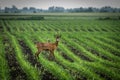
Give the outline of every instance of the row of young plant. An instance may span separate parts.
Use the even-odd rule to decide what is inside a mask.
[[[99,80],[103,79],[101,78],[93,72],[89,70],[89,69],[82,65],[79,65],[79,64],[75,62],[75,63],[68,61],[70,60],[66,60],[66,58],[62,57],[63,56],[59,54],[61,53],[62,50],[65,54],[69,55],[69,58],[70,56],[73,60],[76,59],[77,59],[77,62],[79,60],[81,64],[82,61],[80,61],[77,56],[73,55],[75,54],[73,53],[66,48],[68,47],[65,47],[62,43],[58,43],[60,44],[59,47],[61,50],[61,51],[57,51],[55,51],[55,56],[58,62],[62,64],[60,65],[64,65],[62,66],[65,67],[67,69],[73,71],[71,72],[76,71],[76,73],[73,73],[78,77],[76,78],[80,78],[84,79],[82,77],[89,79],[94,79]],[[40,42],[41,41],[46,41],[40,38],[38,38]],[[51,40],[53,39],[51,38],[50,38]],[[79,74],[77,74],[78,71]],[[47,34],[46,35],[47,37]]]
[[[13,44],[13,47],[15,47],[16,52],[15,50],[16,54],[19,54],[19,55],[16,55],[16,57],[19,62],[20,65],[27,75],[28,77],[28,79],[31,79],[31,80],[40,80],[42,78],[42,75],[40,70],[39,71],[37,71],[37,68],[34,66],[31,65],[31,63],[29,63],[26,59],[26,57],[22,54],[22,51],[20,46],[17,40],[16,40],[19,39],[19,38],[21,35],[25,35],[18,32],[14,32],[14,36],[12,35],[8,32],[8,35],[9,35],[11,43]],[[5,32],[7,32],[7,30],[5,29]],[[24,63],[23,65],[22,63]],[[13,32],[10,32],[13,33]],[[38,64],[36,63],[36,64]],[[6,28],[6,27],[5,27]],[[21,35],[20,35],[21,34]],[[17,39],[16,38],[17,38]],[[12,40],[12,41],[11,41]],[[17,50],[16,49],[17,49]],[[48,63],[47,63],[48,64]]]
[[[91,21],[94,22],[95,25],[91,24],[93,25],[89,25],[90,23],[86,25],[84,24],[80,21],[77,23],[75,23],[71,24],[71,21],[66,22],[68,23],[62,21],[62,23],[61,21],[58,25],[58,21],[53,21],[55,22],[51,21],[36,21],[32,20],[30,21],[26,21],[26,22],[25,24],[24,20],[22,21],[8,21],[6,22],[10,22],[8,23],[12,25],[12,28],[13,26],[15,30],[22,31],[26,31],[25,28],[27,27],[29,29],[33,28],[34,30],[32,31],[65,31],[69,32],[70,31],[74,32],[78,31],[83,32],[119,32],[119,30],[116,26],[113,31],[113,27],[112,29],[113,26],[112,25],[108,26],[106,23],[107,26],[104,27],[103,25],[97,25],[97,22],[95,21]],[[15,28],[17,27],[21,28],[19,30]],[[82,24],[79,24],[80,23]]]
[[[100,55],[105,57],[105,59],[107,59],[114,62],[114,61],[119,62],[120,60],[118,56],[111,54],[111,52],[109,52],[106,50],[104,50],[106,49],[101,46],[93,42],[88,39],[87,38],[86,36],[88,35],[84,36],[84,38],[79,38],[77,39],[81,42],[83,42],[87,45],[88,45],[100,53],[102,54]],[[89,34],[88,36],[90,36]],[[76,35],[75,34],[75,36],[76,36]],[[77,37],[78,37],[78,36],[77,35]],[[86,38],[85,39],[85,37],[86,37]],[[92,38],[92,37],[91,36],[91,38]]]
[[[112,55],[114,59],[116,59],[117,62],[119,62],[119,57],[115,55],[113,55],[110,51],[108,51],[106,49],[104,50],[105,47],[104,46],[106,45],[106,48],[110,48],[111,46],[110,44],[107,44],[105,43],[105,45],[104,44],[102,45],[102,42],[99,39],[94,38],[95,35],[88,35],[87,33],[85,36],[82,37],[82,35],[79,36],[82,37],[83,37],[78,39],[77,37],[78,37],[79,35],[77,36],[76,37],[78,41],[78,43],[81,43],[81,44],[84,43],[84,46],[86,46],[89,45],[90,48],[92,48],[98,52],[101,52],[101,57],[103,55],[103,53],[108,52],[110,54],[106,55],[108,57],[108,55]],[[96,41],[100,41],[97,44],[95,43]],[[102,49],[103,50],[103,53],[99,49]],[[91,41],[91,39],[94,39],[94,41]],[[119,51],[119,49],[117,49],[117,51]],[[116,49],[113,49],[113,50],[116,50]],[[98,49],[97,47],[99,47]],[[84,39],[82,40],[82,39]],[[75,37],[74,37],[75,38]],[[104,42],[103,42],[104,43]],[[109,45],[109,46],[108,46]],[[96,46],[96,47],[95,46]],[[109,47],[110,46],[110,47]],[[97,48],[97,49],[96,49]],[[112,49],[112,48],[111,48]],[[99,53],[100,54],[100,53]],[[105,55],[104,56],[105,56]],[[105,58],[106,59],[106,58]],[[117,59],[116,59],[117,58]],[[109,59],[108,60],[109,60]]]
[[[91,76],[90,75],[88,76],[87,74],[91,73],[92,74],[92,78],[95,78],[96,79],[96,77],[95,77],[96,75],[94,74],[94,77],[93,77],[93,73],[91,73],[91,71],[89,72],[89,70],[87,70],[86,68],[83,68],[83,66],[82,67],[77,64],[77,63],[74,63],[75,66],[71,66],[71,69],[74,67],[75,68],[75,70],[77,69],[79,71],[80,70],[85,72],[81,72],[83,74],[83,76],[87,77],[86,77],[91,79]],[[63,57],[61,57],[60,55],[58,56],[59,53],[58,52],[55,53],[55,56],[57,56],[58,61],[61,62],[62,59],[63,62],[61,64],[64,65],[65,67],[67,67],[73,64],[63,58]],[[63,46],[62,50],[64,51],[64,49],[66,54],[70,54],[70,50],[66,49],[66,47]],[[96,64],[93,64],[91,68],[93,68],[93,65],[95,66]],[[78,62],[79,59],[76,59],[76,57],[74,59],[76,59],[77,61]],[[90,64],[88,65],[88,63],[86,65],[90,67]],[[71,58],[74,56],[72,52],[72,57]],[[26,40],[28,39],[29,40],[29,38],[26,38]],[[102,67],[100,64],[97,64],[97,65],[100,65]],[[97,67],[98,70],[100,69]],[[68,64],[68,65],[65,65],[65,64]],[[87,71],[84,71],[84,70],[87,70]],[[116,77],[116,80],[118,77]],[[63,44],[61,44],[62,46]],[[69,57],[71,56],[69,55]],[[76,66],[78,66],[78,68]],[[83,70],[81,70],[82,68]],[[97,79],[99,79],[98,77]],[[41,57],[40,57],[41,60]],[[30,43],[31,44],[31,42]],[[66,51],[68,51],[66,52]],[[106,71],[105,72],[106,73]],[[38,38],[38,37],[37,37]],[[68,42],[68,41],[67,42]],[[15,44],[15,43],[14,43]],[[60,47],[61,47],[61,46]],[[60,56],[60,57],[59,56]],[[44,57],[43,57],[44,58]],[[43,61],[43,60],[42,61]],[[82,64],[82,63],[81,64]],[[95,67],[96,68],[96,67]],[[104,69],[104,68],[103,68]],[[105,69],[106,70],[106,69]],[[108,69],[107,69],[108,70]],[[113,72],[112,72],[113,73]],[[114,75],[113,75],[114,76]]]
[[[116,66],[119,70],[118,65],[119,67],[119,63],[117,64],[118,63],[113,63],[106,61],[103,60],[98,57],[95,58],[90,56],[93,55],[94,56],[92,53],[90,54],[92,55],[87,54],[86,56],[89,55],[88,57],[89,57],[93,58],[99,61],[93,62],[94,66],[95,66],[96,63],[96,67],[100,68],[98,70],[98,71],[101,70],[105,73],[103,74],[107,74],[108,76],[111,75],[113,78],[116,78],[115,74],[118,73],[119,75],[119,71],[116,70],[115,72],[113,68],[113,71],[112,69],[110,75],[109,72],[108,69],[109,71],[108,66],[106,68],[105,65],[101,65],[101,63],[104,64],[108,64],[109,66],[112,65],[110,66],[115,65],[116,65],[115,68]],[[78,47],[81,52],[82,50],[83,54],[89,53],[88,52],[90,53],[91,52],[87,51],[83,48],[81,47],[80,49],[80,45],[77,45],[78,43],[77,44],[71,41],[70,40],[71,39],[67,39],[69,40],[68,42],[70,43],[67,43],[72,45],[70,46],[73,46],[77,48]],[[89,65],[89,67],[92,66],[93,66],[93,65]],[[117,77],[118,78],[119,78],[118,74]],[[98,67],[99,64],[100,67]],[[89,64],[88,62],[87,65]],[[73,45],[74,44],[76,45]],[[98,58],[99,59],[97,59],[97,58]],[[105,69],[105,70],[104,71],[104,69]],[[114,76],[113,77],[113,75],[114,75]]]
[[[37,70],[34,66],[30,65],[32,64],[28,62],[23,54],[19,44],[15,36],[14,36],[9,33],[7,33],[11,42],[12,46],[13,48],[14,46],[15,54],[16,58],[18,62],[23,70],[23,72],[24,70],[26,74],[28,79],[33,80],[40,80],[41,78],[40,73],[41,75],[41,72]]]
[[[111,75],[108,68],[107,70],[107,67],[103,65],[100,64],[99,61],[97,62],[99,63],[92,64],[94,65],[88,65],[93,67],[95,64],[98,64],[100,66],[98,67],[99,66],[94,67],[100,69],[96,71],[101,72],[100,70],[105,71],[103,74],[106,74],[108,76],[112,76],[113,80],[114,78],[118,79],[119,78],[117,74],[117,78],[115,74],[116,72],[115,73],[112,69],[111,72],[112,70]],[[78,58],[73,55],[75,53],[71,53],[70,49],[69,51],[67,47],[65,47],[65,45],[62,44],[59,45],[60,48],[63,47],[61,50],[64,51],[64,49],[66,54],[67,52],[67,56],[69,53],[69,57],[70,57],[74,60],[81,62]],[[110,62],[106,61],[106,64],[113,65],[115,64],[113,62],[113,64]],[[104,60],[101,59],[101,61],[101,63],[105,64]],[[68,41],[65,42],[68,42],[71,40],[69,38]],[[73,43],[71,42],[67,44]],[[71,54],[72,56],[73,57],[70,56]],[[84,63],[88,64],[85,62],[84,62]],[[76,46],[75,44],[74,47]],[[62,45],[64,46],[60,46]],[[97,60],[100,60],[100,59],[99,59]],[[118,66],[117,64],[116,66]],[[46,35],[47,35],[47,34],[46,33]],[[84,49],[84,51],[85,51],[85,50]],[[80,64],[81,64],[81,63],[80,62]],[[118,71],[117,72],[118,74]]]
[[[64,65],[64,67],[69,68],[69,66],[70,66],[70,70],[72,70],[73,67],[76,69],[73,69],[79,71],[79,73],[82,73],[83,76],[82,77],[84,76],[84,77],[87,77],[87,78],[93,79],[94,77],[95,79],[101,79],[101,78],[98,78],[98,76],[97,77],[96,74],[91,72],[90,70],[88,70],[85,68],[84,67],[78,65],[78,64],[75,64],[75,65],[78,65],[77,67],[76,66],[73,66],[73,64],[68,61],[67,62],[69,62],[69,63],[66,63],[69,64],[69,65],[64,64],[66,61],[65,62],[62,62],[62,65]],[[26,40],[24,40],[26,42],[26,40],[29,42],[29,44],[31,44],[32,42],[29,41],[30,39],[27,37]],[[61,58],[59,62],[61,63]],[[61,65],[58,65],[58,66],[61,66]],[[80,77],[80,75],[77,76]],[[46,34],[46,36],[48,35]],[[52,71],[55,74],[54,72]],[[40,40],[41,41],[41,39]],[[69,52],[68,53],[69,54]],[[87,70],[85,71],[85,70]],[[23,37],[24,37],[24,36]],[[30,46],[30,45],[29,45]],[[35,46],[34,46],[35,47]],[[64,60],[65,60],[65,59]],[[43,61],[43,60],[42,61]],[[50,64],[50,63],[49,63]],[[45,64],[44,64],[45,65]],[[71,65],[71,66],[70,66]],[[49,66],[48,66],[49,67]],[[56,67],[57,68],[57,67]],[[62,73],[63,74],[63,73]],[[91,75],[90,75],[91,74]]]
[[[59,47],[61,51],[57,51],[55,52],[55,56],[57,56],[57,58],[58,62],[62,65],[57,64],[57,62],[48,61],[45,57],[44,55],[40,54],[40,59],[38,61],[43,63],[41,64],[45,66],[44,67],[48,69],[48,71],[49,71],[57,77],[63,77],[59,79],[76,79],[76,77],[70,75],[73,75],[68,73],[70,72],[66,70],[63,67],[67,68],[69,70],[75,70],[75,73],[73,74],[83,75],[79,77],[82,79],[84,78],[82,77],[87,77],[89,79],[101,79],[106,77],[112,79],[119,79],[118,71],[110,70],[108,69],[113,69],[109,67],[109,68],[105,66],[105,64],[111,66],[113,65],[114,67],[119,69],[119,57],[113,54],[112,54],[110,50],[104,50],[104,47],[108,47],[113,50],[119,52],[119,49],[116,50],[114,47],[109,44],[106,43],[97,38],[97,39],[90,35],[80,37],[82,36],[80,35],[76,35],[76,33],[73,34],[74,33],[68,34],[70,33],[64,33],[68,35],[74,34],[71,36],[73,37],[65,37],[62,39],[66,41],[65,42],[70,44],[70,46],[74,46],[75,47],[82,52],[86,54],[83,54],[88,57],[89,57],[89,55],[91,60],[92,58],[93,62],[88,62],[78,57],[80,56],[76,56],[67,45],[69,44],[66,44],[60,43]],[[28,31],[24,33],[28,34],[27,33],[29,34],[33,32],[33,34],[36,34],[36,39],[39,41],[46,41],[47,38],[44,38],[42,39],[38,36],[46,37],[43,35],[51,36],[53,35],[48,35],[48,33],[47,32],[42,34],[40,33],[34,33],[34,29],[32,26],[32,28],[28,26],[29,29],[25,31]],[[31,49],[33,54],[36,52],[36,49],[32,41],[29,40],[32,39],[27,37],[29,36],[24,36],[23,34],[23,37],[26,43],[30,48]],[[17,29],[16,36],[12,39],[13,43],[14,47],[17,47],[14,44],[19,44],[16,42],[18,41],[14,41],[15,37],[22,35],[19,27],[15,28]],[[92,52],[85,50],[89,47],[93,49],[98,52],[100,52],[100,56],[99,57],[92,54]],[[74,62],[73,63],[62,57],[63,56],[58,53],[64,52],[69,58],[70,58],[74,60]],[[76,39],[76,42],[74,44],[73,41],[70,39],[74,39],[72,38]],[[11,27],[13,26],[10,26],[11,30],[15,32],[13,27],[12,29]],[[120,39],[115,37],[116,40],[118,40]],[[102,42],[106,44],[102,45]],[[15,49],[20,49],[20,47],[19,47]],[[54,71],[57,69],[59,71]],[[113,44],[116,43],[115,41]],[[46,31],[48,31],[47,28]],[[97,43],[98,45],[95,44]],[[18,53],[17,50],[16,52]],[[118,63],[113,63],[116,62]],[[100,64],[102,63],[103,65]],[[67,67],[70,66],[69,68]],[[48,27],[47,25],[46,27]],[[50,29],[52,29],[51,27]],[[78,34],[80,34],[79,32]],[[16,45],[18,46],[20,45]],[[26,59],[25,61],[27,61]],[[27,23],[26,24],[27,26]],[[26,30],[26,27],[25,28]],[[91,37],[88,37],[89,36]],[[80,45],[82,46],[79,46]],[[95,70],[97,71],[94,71]],[[63,73],[65,74],[62,74]],[[98,74],[95,74],[96,73]],[[59,74],[61,75],[58,75]],[[92,75],[89,75],[90,74]],[[102,75],[104,76],[101,76]]]
[[[57,62],[50,61],[47,59],[46,59],[44,55],[40,54],[38,61],[49,71],[55,76],[59,79],[61,80],[65,79],[66,80],[72,80],[73,79],[71,75],[62,67],[59,65],[55,63]],[[25,43],[29,46],[32,51],[33,55],[35,55],[36,50],[37,52],[35,45],[30,39],[29,37],[25,36],[23,36]]]
[[[19,51],[17,52],[16,50],[17,54],[19,52],[21,52],[20,49],[20,47],[17,47],[18,45],[12,47],[16,47]],[[18,44],[16,40],[14,39],[16,38],[12,39],[12,41],[15,40],[13,44]],[[60,77],[63,79],[66,77],[63,77],[64,75],[63,74],[63,73],[61,74],[63,75],[62,77],[60,75]],[[56,70],[56,67],[52,68],[55,70]],[[68,80],[70,77],[69,75]],[[53,70],[52,72],[54,73]],[[68,75],[67,73],[66,75]],[[12,35],[11,34],[11,36],[12,36]],[[43,60],[42,59],[42,61],[43,61]],[[54,66],[54,65],[53,64],[53,66]],[[49,70],[49,67],[48,68]],[[59,70],[59,69],[58,68],[58,70]],[[62,70],[61,69],[61,71],[62,71]],[[61,73],[61,72],[60,71],[60,73]],[[58,77],[58,74],[57,75]],[[72,79],[72,78],[71,77],[71,79]]]
[[[114,40],[116,37],[118,37],[119,40],[119,36],[114,36],[111,40],[109,37],[99,36],[100,37],[96,37],[98,36],[94,37],[102,41],[103,41],[108,44],[112,44],[110,45],[113,46],[117,49],[120,49],[120,43],[118,41]]]
[[[120,49],[118,49],[112,45],[102,41],[99,39],[97,39],[93,37],[92,38],[88,38],[89,40],[94,42],[99,45],[103,48],[107,50],[109,52],[117,56],[120,56]]]
[[[93,62],[98,62],[104,64],[108,64],[106,65],[113,66],[119,68],[120,67],[119,64],[117,64],[113,62],[103,59],[100,55],[101,54],[95,51],[93,51],[91,47],[88,46],[90,45],[84,46],[83,44],[85,43],[81,42],[81,44],[78,40],[77,42],[77,38],[74,43],[74,40],[69,38],[69,40],[66,36],[66,38],[63,39],[66,40],[67,40],[69,45],[74,46],[74,48],[75,48],[81,52],[81,54],[93,60],[95,61]],[[80,37],[83,38],[85,37]],[[80,44],[79,45],[79,43],[80,43]]]
[[[63,46],[63,49],[61,49],[67,51],[67,55],[68,53],[70,56],[71,52],[70,51],[66,49],[67,48]],[[73,54],[72,52],[73,61],[74,59],[78,61],[79,61],[79,59],[75,57],[75,59]],[[47,35],[47,34],[46,33],[46,35]],[[61,45],[60,44],[60,46],[61,46]],[[65,51],[65,53],[66,53],[66,52]]]
[[[3,38],[4,37],[0,36],[0,79],[3,80],[9,80],[10,78],[8,65],[5,54],[5,47],[3,43]],[[2,35],[1,32],[0,35]]]

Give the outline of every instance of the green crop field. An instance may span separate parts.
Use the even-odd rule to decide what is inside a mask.
[[[63,14],[64,13],[55,14],[50,13],[46,14],[18,14],[20,15],[12,14],[1,14],[0,21],[0,80],[120,80],[120,14],[116,13],[83,13],[79,14],[75,13]],[[42,51],[38,58],[35,57],[35,52],[36,54],[37,50],[35,43],[38,42],[46,42],[50,41],[50,43],[54,43],[55,42],[55,38],[54,36],[57,32],[61,34],[61,38],[57,48],[54,53],[55,57],[56,58],[50,59],[49,58],[49,52],[47,51]]]

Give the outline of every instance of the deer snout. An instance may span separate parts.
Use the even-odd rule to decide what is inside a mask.
[[[59,39],[55,40],[58,41],[59,41]]]

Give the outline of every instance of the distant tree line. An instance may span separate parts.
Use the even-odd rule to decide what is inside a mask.
[[[3,13],[33,13],[46,12],[74,12],[72,13],[77,12],[114,12],[112,13],[116,12],[120,12],[120,8],[114,8],[110,6],[106,6],[99,8],[91,7],[85,8],[81,7],[79,8],[75,8],[65,9],[64,7],[60,7],[52,6],[47,9],[48,10],[42,9],[38,9],[34,7],[28,7],[30,8],[26,7],[21,8],[23,9],[19,9],[14,5],[10,8],[11,7],[6,7],[3,9],[0,8],[0,12]]]

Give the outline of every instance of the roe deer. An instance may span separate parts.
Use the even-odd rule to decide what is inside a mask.
[[[35,55],[38,59],[39,57],[40,52],[44,50],[45,51],[49,51],[50,53],[50,57],[52,55],[54,58],[54,51],[57,47],[60,39],[61,37],[61,35],[57,35],[56,37],[56,41],[53,43],[48,42],[44,43],[38,42],[36,45],[38,50],[35,54]]]

